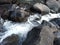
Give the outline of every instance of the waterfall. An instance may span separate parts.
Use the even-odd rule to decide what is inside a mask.
[[[27,21],[22,23],[15,23],[11,21],[7,20],[6,19],[3,25],[4,29],[8,31],[6,31],[5,30],[4,35],[0,36],[0,43],[4,41],[3,40],[7,38],[7,37],[13,35],[11,34],[16,34],[20,36],[22,39],[23,37],[25,38],[21,41],[22,43],[19,44],[22,45],[23,42],[26,38],[29,31],[33,30],[31,29],[33,28],[40,25],[42,22],[44,20],[49,22],[51,19],[56,18],[60,18],[60,13],[56,14],[48,13],[50,14],[47,14],[43,16],[39,15],[41,14],[37,14],[31,15],[29,16]],[[36,20],[37,19],[39,20]]]

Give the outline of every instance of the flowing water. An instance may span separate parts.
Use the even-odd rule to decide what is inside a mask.
[[[17,22],[17,23],[7,20],[6,19],[4,23],[3,23],[3,27],[6,31],[5,32],[1,34],[0,39],[0,43],[2,43],[4,39],[5,39],[13,34],[15,34],[19,35],[21,39],[23,38],[23,40],[20,40],[21,43],[19,44],[22,45],[23,41],[26,39],[28,32],[32,30],[32,28],[33,28],[40,25],[42,22],[44,20],[49,22],[50,20],[56,18],[60,18],[60,13],[56,14],[50,14],[52,13],[45,15],[44,16],[40,16],[40,14],[30,15],[27,20],[26,22],[20,23]],[[3,22],[2,20],[0,21]],[[39,20],[36,20],[37,19]]]

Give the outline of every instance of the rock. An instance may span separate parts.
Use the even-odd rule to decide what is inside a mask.
[[[0,4],[8,4],[13,3],[13,4],[19,1],[17,0],[0,0]]]
[[[34,7],[34,9],[39,11],[39,13],[40,11],[42,15],[44,15],[50,13],[50,9],[45,5],[40,3],[36,3],[33,7]]]
[[[56,36],[53,42],[54,45],[60,45],[60,29],[57,31],[53,33],[56,35]]]
[[[9,12],[7,10],[3,10],[5,11],[1,14],[1,16],[4,20],[8,18],[9,16]]]
[[[54,27],[44,26],[43,27],[40,34],[41,38],[40,43],[40,45],[53,45],[53,42],[55,38],[55,35],[52,33],[54,32],[58,29]]]
[[[13,4],[10,9],[4,11],[2,15],[0,16],[5,20],[6,19],[17,22],[23,22],[24,21],[25,22],[26,21],[28,16],[30,15],[29,11],[25,11],[28,9],[25,10],[25,6],[23,9],[23,7],[19,7],[17,4]]]
[[[0,4],[3,4],[8,3],[6,4],[11,3],[11,0],[0,0]]]
[[[5,11],[6,14],[6,11],[10,8],[11,8],[12,5],[10,4],[3,4],[5,5],[0,5],[0,15],[3,15]]]
[[[60,38],[55,38],[53,43],[55,44],[52,45],[60,45]]]
[[[59,12],[60,8],[60,4],[59,6],[60,3],[58,1],[54,0],[47,0],[46,5],[52,10],[56,12],[54,13]]]
[[[40,0],[41,3],[46,4],[47,0]]]
[[[3,41],[0,45],[18,45],[19,40],[19,36],[14,34],[10,36],[3,40]]]
[[[21,4],[22,3],[28,3],[32,5],[33,5],[38,2],[40,3],[40,0],[19,0]]]
[[[60,18],[56,18],[49,21],[51,22],[55,25],[59,27],[60,27]]]
[[[11,12],[10,10],[10,15],[11,15],[9,19],[10,20],[18,22],[21,22],[26,21],[28,16],[29,16],[29,12],[24,9],[23,7],[21,8],[18,6],[17,10],[15,6]],[[14,10],[14,8],[15,8],[15,9]]]
[[[51,26],[49,26],[50,24],[48,22],[49,25],[45,25],[46,23],[46,22],[42,25],[44,26],[41,25],[32,29],[28,34],[26,39],[23,43],[23,45],[53,45],[53,42],[55,38],[55,36],[54,32],[58,30],[57,28],[51,25]]]
[[[27,38],[26,39],[23,43],[22,45],[36,45],[40,42],[40,38],[41,26],[37,26],[39,27],[35,27],[31,30],[33,31],[28,32]]]

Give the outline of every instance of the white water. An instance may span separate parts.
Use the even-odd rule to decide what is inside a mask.
[[[34,16],[30,16],[26,22],[24,23],[15,23],[11,21],[6,20],[3,25],[3,27],[7,30],[4,34],[4,35],[0,37],[1,39],[0,38],[0,43],[6,38],[9,36],[13,35],[11,34],[16,34],[20,36],[20,38],[24,37],[24,40],[23,38],[22,42],[26,39],[27,35],[28,32],[32,30],[33,27],[38,26],[35,22],[34,25],[31,21],[36,20],[34,19],[39,18],[39,17],[36,13]],[[21,43],[19,44],[21,45]],[[32,20],[32,19],[33,19],[34,20]]]
[[[30,16],[26,22],[24,23],[14,23],[11,21],[6,20],[3,25],[6,30],[7,30],[4,35],[3,34],[0,38],[2,39],[0,39],[0,43],[6,38],[9,36],[13,35],[11,34],[16,34],[20,36],[20,37],[24,37],[25,38],[21,41],[23,42],[26,38],[29,31],[31,31],[32,28],[37,26],[42,23],[43,19],[44,20],[48,21],[54,18],[60,18],[60,13],[56,14],[50,14],[52,13],[49,14],[42,16],[41,15],[41,20],[40,17],[38,14],[37,14]],[[39,18],[40,20],[37,20],[35,21],[36,18]],[[20,44],[22,45],[22,43]]]
[[[60,13],[56,14],[49,13],[49,14],[42,16],[40,20],[38,22],[41,24],[43,20],[48,21],[48,22],[52,19],[56,18],[60,18]]]

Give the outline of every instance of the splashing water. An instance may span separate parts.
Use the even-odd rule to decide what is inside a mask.
[[[50,14],[52,13],[42,16],[38,15],[40,14],[31,15],[31,16],[27,18],[29,19],[25,22],[21,23],[15,23],[11,21],[6,20],[3,25],[3,26],[7,31],[4,32],[4,35],[0,36],[0,43],[4,41],[3,40],[7,38],[7,37],[13,35],[11,34],[16,34],[20,36],[21,38],[24,37],[24,40],[23,38],[22,42],[26,39],[28,32],[32,30],[32,28],[37,26],[41,24],[43,20],[45,20],[49,22],[51,19],[56,18],[60,18],[60,13],[56,14]],[[37,17],[39,20],[36,20]],[[20,43],[21,45],[23,44],[21,43]]]
[[[60,13],[56,14],[49,13],[49,14],[42,16],[40,20],[38,22],[41,24],[43,20],[47,21],[48,22],[53,19],[56,18],[60,18]]]
[[[11,36],[13,34],[18,34],[21,38],[24,37],[24,40],[23,38],[22,42],[26,39],[27,35],[28,32],[32,30],[33,27],[38,26],[37,23],[32,24],[34,23],[30,22],[34,20],[37,18],[41,18],[36,14],[34,16],[30,16],[28,19],[28,21],[27,21],[24,23],[25,22],[21,23],[15,23],[11,21],[6,20],[3,25],[3,27],[8,31],[4,32],[4,35],[0,37],[1,39],[0,38],[0,43],[6,38],[9,36]],[[22,45],[22,43],[19,44]],[[31,20],[32,18],[33,20]]]

